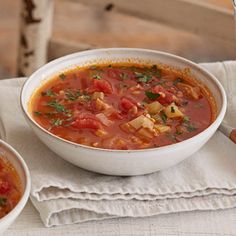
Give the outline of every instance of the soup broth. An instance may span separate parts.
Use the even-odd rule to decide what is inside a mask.
[[[214,120],[216,116],[216,106],[213,98],[210,92],[204,85],[193,78],[187,72],[179,71],[163,65],[145,65],[129,64],[116,64],[94,65],[87,67],[75,68],[55,76],[45,83],[33,94],[29,107],[34,119],[38,124],[51,133],[57,136],[72,142],[98,148],[125,150],[129,149],[133,150],[137,149],[154,148],[180,142],[196,135],[208,127]]]

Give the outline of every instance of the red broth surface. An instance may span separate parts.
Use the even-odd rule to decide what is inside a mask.
[[[50,132],[62,138],[76,143],[99,148],[124,150],[129,149],[143,149],[163,146],[179,142],[194,136],[208,127],[214,121],[216,114],[216,106],[213,97],[206,87],[192,78],[186,73],[172,69],[166,66],[154,65],[118,64],[113,64],[109,65],[95,65],[88,67],[74,69],[62,73],[56,76],[39,88],[32,97],[30,104],[30,108],[33,117],[37,123]]]
[[[14,208],[19,201],[22,195],[22,189],[20,179],[18,174],[14,168],[4,157],[0,156],[0,218],[4,217],[7,214]]]

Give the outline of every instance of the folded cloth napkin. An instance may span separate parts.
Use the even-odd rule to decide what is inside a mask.
[[[141,217],[173,212],[230,208],[236,206],[236,146],[225,135],[218,131],[204,147],[195,154],[178,165],[169,169],[144,176],[128,177],[122,177],[106,176],[83,170],[68,163],[49,150],[32,132],[24,120],[19,103],[20,89],[25,79],[21,78],[18,79],[4,80],[0,81],[0,137],[15,147],[22,155],[30,168],[32,179],[31,201],[39,212],[43,222],[48,227],[57,225],[70,224],[84,221],[120,217]],[[224,122],[229,126],[236,127],[236,87],[236,62],[225,62],[201,65],[215,74],[226,90],[228,97],[228,110]]]

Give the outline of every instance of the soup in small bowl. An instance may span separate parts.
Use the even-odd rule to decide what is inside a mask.
[[[17,217],[23,209],[28,199],[30,190],[30,177],[28,169],[24,161],[20,155],[9,145],[0,139],[0,231],[1,233],[6,230],[9,226]]]
[[[210,74],[195,64],[185,59],[173,55],[149,50],[133,49],[99,49],[71,55],[54,61],[46,65],[33,74],[25,84],[22,90],[21,99],[24,114],[38,136],[54,151],[67,160],[83,168],[106,174],[125,175],[145,174],[168,167],[179,162],[196,151],[210,138],[221,122],[225,113],[226,101],[224,90],[217,80]]]

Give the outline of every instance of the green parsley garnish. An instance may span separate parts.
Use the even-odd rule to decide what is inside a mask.
[[[153,93],[149,91],[145,91],[145,94],[149,99],[154,100],[159,97],[160,97],[160,94],[158,93]]]
[[[66,111],[65,107],[61,104],[57,102],[54,100],[49,102],[48,101],[47,105],[54,108],[59,112],[65,112]]]
[[[162,111],[160,114],[162,120],[165,125],[167,120],[167,115]]]
[[[101,75],[97,74],[95,74],[91,77],[94,79],[100,80],[101,79]]]
[[[81,95],[80,91],[78,91],[74,93],[68,90],[68,91],[65,92],[65,94],[68,100],[74,101],[75,100]]]
[[[194,124],[190,123],[190,118],[187,116],[186,115],[183,119],[183,123],[186,128],[187,128],[188,132],[192,132],[196,130],[197,130],[197,128]]]
[[[0,207],[5,206],[7,202],[7,198],[1,197],[0,198]]]
[[[62,125],[63,121],[64,120],[62,120],[58,118],[59,119],[53,119],[51,122],[53,126],[58,126]]]
[[[44,96],[53,96],[56,94],[50,89],[45,92],[42,92],[41,95]]]
[[[176,131],[175,135],[176,134],[177,135],[181,135],[183,133],[180,131]]]
[[[134,72],[136,77],[138,80],[138,82],[142,82],[145,83],[149,82],[152,78],[152,76],[147,74],[145,74],[138,72]]]
[[[171,113],[175,113],[175,110],[173,106],[171,106]]]
[[[171,141],[176,142],[177,140],[175,134],[167,133],[166,132],[166,137],[170,139]]]
[[[90,101],[91,100],[91,96],[89,95],[83,95],[83,99],[87,101]]]
[[[63,73],[59,75],[59,77],[61,80],[65,80],[66,79],[66,75]]]
[[[185,123],[189,123],[190,119],[188,116],[184,116],[183,119],[184,124]]]
[[[41,116],[43,114],[39,111],[34,111],[34,115],[39,116]]]
[[[189,132],[192,132],[198,129],[193,125],[195,124],[190,124],[186,126],[186,127]]]

